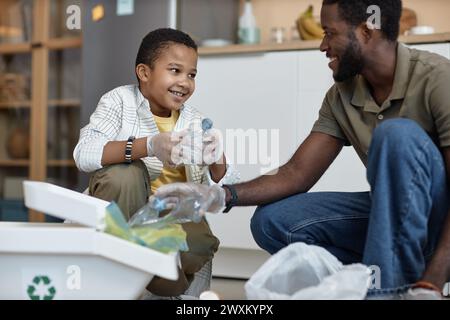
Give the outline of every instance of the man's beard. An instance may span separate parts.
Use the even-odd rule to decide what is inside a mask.
[[[360,45],[352,31],[349,31],[349,42],[343,54],[340,59],[336,74],[332,76],[336,82],[342,82],[351,78],[355,76],[360,73],[364,66],[364,61],[362,55],[362,51]]]

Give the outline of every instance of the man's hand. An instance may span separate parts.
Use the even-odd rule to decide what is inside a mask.
[[[173,208],[180,202],[191,197],[199,197],[201,202],[200,213],[203,216],[206,212],[217,213],[223,207],[225,206],[225,192],[223,188],[217,185],[207,186],[207,185],[191,183],[174,183],[172,184],[164,185],[157,189],[154,195],[150,196],[149,202],[152,203],[156,198],[160,199],[164,199],[168,208]]]

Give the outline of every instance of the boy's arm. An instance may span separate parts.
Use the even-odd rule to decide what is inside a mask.
[[[80,138],[73,152],[73,156],[78,169],[83,172],[92,172],[102,168],[103,151],[106,144],[110,141],[114,140],[121,128],[122,116],[122,108],[121,103],[113,98],[116,89],[103,95],[100,100],[96,109],[90,117],[89,123],[85,127],[80,130]]]
[[[209,164],[209,169],[211,177],[212,180],[217,183],[225,176],[226,172],[226,159],[224,154],[222,154],[222,157],[217,162],[210,165]]]
[[[124,163],[125,161],[125,152],[127,141],[110,141],[104,146],[101,163],[103,167],[104,166],[113,164]],[[147,137],[143,137],[134,140],[132,148],[132,152],[131,156],[132,160],[140,159],[146,157],[147,157]]]

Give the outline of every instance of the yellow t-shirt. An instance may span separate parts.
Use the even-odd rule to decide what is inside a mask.
[[[164,167],[159,177],[155,180],[151,182],[151,190],[153,194],[160,186],[176,182],[187,182],[186,174],[184,165],[179,167],[177,168],[170,168]],[[172,111],[171,116],[166,118],[167,117],[160,117],[153,115],[155,121],[158,128],[160,132],[169,132],[173,130],[177,121],[179,117],[179,111]]]

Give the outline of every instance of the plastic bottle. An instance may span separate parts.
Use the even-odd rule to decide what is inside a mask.
[[[201,125],[202,127],[203,132],[204,132],[212,128],[213,127],[213,123],[211,119],[207,118],[204,118],[202,121]]]
[[[185,199],[179,202],[177,206],[166,216],[164,218],[168,219],[177,223],[183,223],[192,221],[196,223],[200,222],[202,217],[200,214],[201,203],[203,200],[198,196],[193,196]]]
[[[192,221],[197,223],[200,222],[202,217],[200,213],[202,198],[194,195],[194,196],[186,198],[179,202],[170,212],[163,216],[159,214],[166,209],[166,204],[165,200],[156,198],[155,202],[148,203],[134,214],[127,224],[131,227],[150,225],[165,225],[171,223],[184,223]]]
[[[239,26],[238,33],[239,43],[244,44],[255,44],[260,42],[260,31],[256,24],[256,20],[253,11],[252,4],[250,0],[246,0],[245,5],[244,3],[243,13],[239,19]]]

